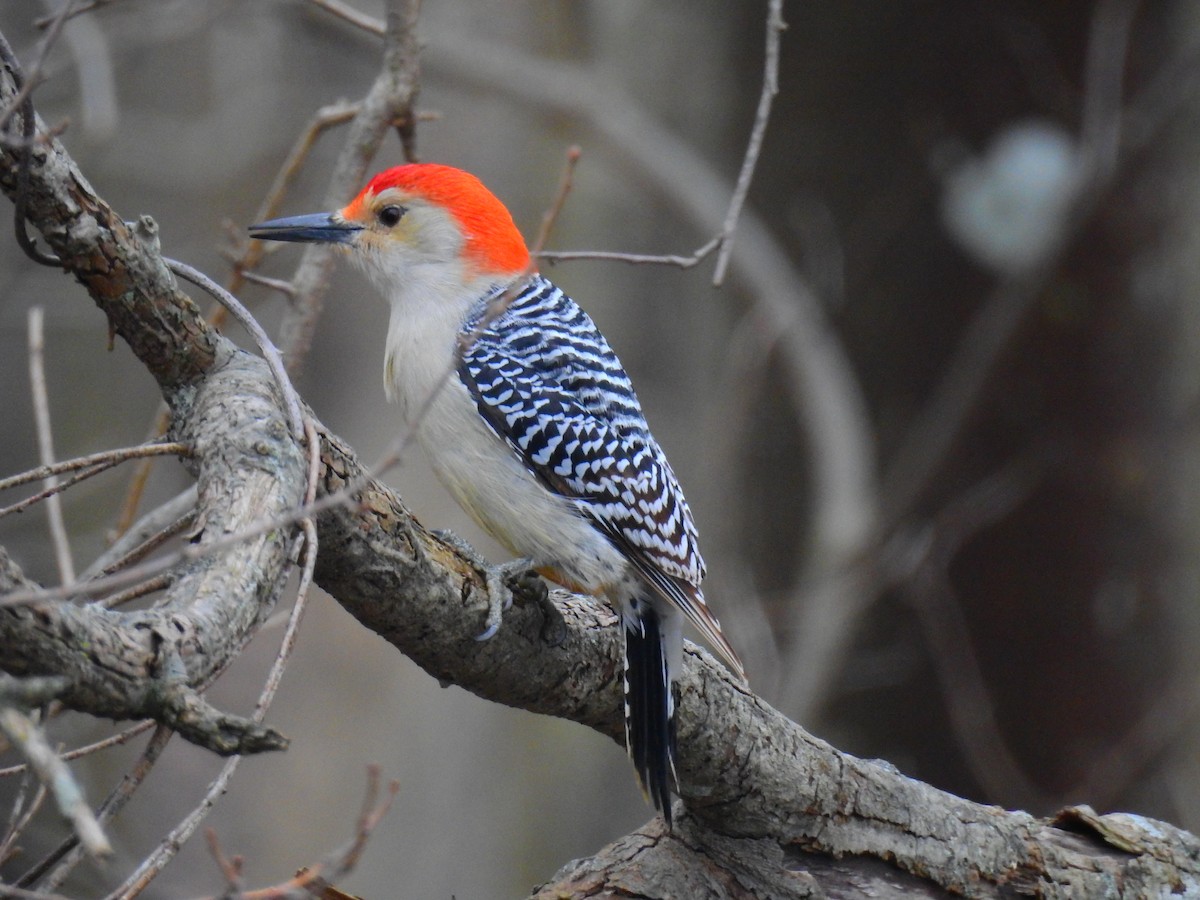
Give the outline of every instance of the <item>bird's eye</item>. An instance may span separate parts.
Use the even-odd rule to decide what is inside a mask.
[[[391,228],[398,224],[406,211],[404,207],[397,205],[389,205],[380,209],[377,214],[377,218],[380,224],[387,228]]]

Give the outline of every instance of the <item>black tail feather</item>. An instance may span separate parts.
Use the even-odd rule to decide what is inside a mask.
[[[654,807],[662,813],[667,826],[671,827],[671,788],[674,780],[675,740],[674,706],[665,648],[658,614],[649,603],[641,603],[635,614],[625,621],[625,714],[627,746],[643,790]]]

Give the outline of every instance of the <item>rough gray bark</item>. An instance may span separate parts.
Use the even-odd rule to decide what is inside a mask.
[[[690,647],[681,686],[679,781],[686,808],[674,833],[664,834],[658,821],[560,872],[537,896],[738,897],[967,896],[1128,897],[1200,894],[1200,842],[1172,826],[1130,816],[1098,816],[1081,806],[1050,821],[969,802],[907,778],[887,764],[851,758],[808,734],[730,677],[702,651]],[[477,642],[486,607],[481,580],[468,562],[418,526],[393,491],[368,479],[349,447],[322,431],[322,487],[328,492],[365,478],[356,502],[328,509],[319,518],[318,582],[358,618],[435,676],[498,702],[577,721],[619,740],[621,735],[618,644],[610,615],[589,601],[553,594],[561,623],[533,603],[513,607],[495,639]],[[210,331],[187,296],[179,292],[155,249],[142,244],[88,185],[59,144],[52,141],[33,149],[28,218],[158,382],[172,412],[172,432],[196,448],[202,546],[296,505],[303,489],[302,454],[286,427],[267,367]],[[14,675],[62,675],[68,682],[59,699],[74,709],[115,718],[152,716],[182,730],[192,740],[222,751],[261,749],[245,723],[215,714],[195,694],[233,658],[278,593],[295,529],[275,528],[219,554],[199,555],[178,570],[166,605],[149,612],[118,613],[50,601],[0,608],[0,668]],[[18,158],[11,149],[0,146],[0,186],[12,197]],[[15,565],[0,555],[0,592],[26,584]],[[0,109],[15,94],[10,71],[0,79]]]

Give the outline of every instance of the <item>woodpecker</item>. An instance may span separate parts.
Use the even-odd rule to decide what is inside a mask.
[[[568,588],[606,600],[619,614],[623,633],[626,743],[644,793],[670,826],[676,752],[674,686],[682,667],[682,621],[689,620],[743,680],[744,668],[703,598],[701,583],[705,573],[694,522],[675,474],[648,427],[633,387],[616,354],[585,311],[533,267],[529,251],[507,208],[473,174],[441,164],[406,164],[381,172],[345,207],[334,212],[277,219],[249,227],[254,239],[330,243],[344,247],[391,303],[385,358],[385,393],[398,403],[444,486],[481,527],[540,574]]]

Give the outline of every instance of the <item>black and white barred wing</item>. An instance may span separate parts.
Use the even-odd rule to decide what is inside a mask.
[[[465,327],[466,342],[458,374],[472,395],[483,418],[550,490],[577,501],[578,510],[616,545],[652,586],[678,606],[739,672],[742,668],[698,590],[705,573],[695,526],[674,473],[650,433],[633,388],[616,355],[584,311],[549,281],[537,275],[490,323],[485,301]]]

